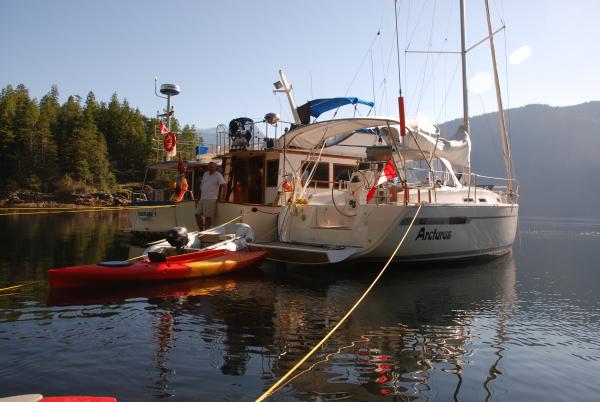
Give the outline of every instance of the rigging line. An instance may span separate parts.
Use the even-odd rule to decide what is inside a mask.
[[[378,282],[385,272],[402,246],[416,219],[423,205],[424,204],[420,203],[413,217],[411,222],[397,246],[384,266],[369,286],[357,300],[354,304],[333,328],[291,369],[273,385],[258,398],[257,397],[256,402],[262,401],[274,394],[289,377],[307,360],[326,342],[347,319],[367,296]]]
[[[425,7],[429,1],[430,0],[427,0],[423,2],[423,3],[417,18],[416,23],[410,37],[407,41],[407,44],[405,50],[409,49],[412,43],[414,36],[419,25],[420,20]]]
[[[420,91],[416,108],[415,114],[418,114],[423,97],[425,93],[426,88],[425,83],[430,58],[430,54],[427,52],[421,83]],[[437,3],[437,1],[434,1],[433,8],[431,26],[429,34],[428,45],[428,50],[432,50],[432,43],[433,33],[435,22],[435,14]],[[432,61],[432,76],[435,70],[434,67],[434,63]],[[435,59],[439,61],[439,56]]]
[[[399,92],[399,96],[402,96],[401,72],[400,65],[400,57],[399,44],[398,23],[398,12],[397,1],[394,1],[395,13],[394,11],[395,19],[395,28],[396,44],[397,58],[398,78]]]
[[[381,97],[380,101],[382,105],[385,103],[386,105],[387,114],[389,115],[389,105],[386,97],[386,101],[384,102],[384,96],[386,93],[386,86],[387,88],[386,80],[386,76],[384,59],[383,46],[381,36],[379,36],[379,42],[381,61],[382,77],[383,77],[382,81],[380,85],[382,88]],[[376,99],[375,102],[377,103]]]
[[[373,54],[372,49],[370,53],[371,65],[371,71],[372,87],[372,91],[373,101],[376,102],[375,84],[374,71]],[[374,114],[377,115],[377,103],[374,103],[373,108]],[[370,110],[369,113],[370,115]]]
[[[446,91],[444,101],[436,117],[436,121],[439,121],[441,116],[442,110],[446,111],[446,106],[448,97],[450,92],[450,88],[451,88],[453,83],[460,64],[460,60],[457,60],[456,65],[454,70],[450,81],[446,88]]]
[[[508,58],[507,43],[507,33],[506,28],[503,33],[504,41],[504,55],[505,71],[506,83],[505,90],[507,102],[506,108],[507,126],[507,138],[509,147],[510,149],[511,120],[510,116],[511,114],[510,103],[509,80]],[[513,177],[516,177],[516,174],[512,158],[510,159],[511,166]],[[503,20],[503,26],[505,24]]]
[[[490,139],[492,139],[493,141],[494,136],[485,108],[482,96],[480,91],[478,91],[477,93],[480,101],[483,113],[481,117],[482,117],[485,122]],[[495,160],[500,160],[501,158],[497,148],[497,144],[492,146],[496,155],[497,159]],[[494,142],[491,143],[494,144]]]
[[[444,54],[438,53],[434,58],[431,65],[432,67],[430,80],[434,75],[437,69],[440,58]],[[447,47],[448,43],[448,34],[450,30],[451,21],[448,19],[444,36],[443,44],[441,47],[442,52]],[[434,14],[432,20],[432,26],[430,36],[430,50],[431,46],[435,14],[435,9],[437,5],[437,1],[434,5]],[[424,82],[427,72],[427,67],[429,59],[429,53],[422,71]],[[421,104],[423,94],[426,88],[421,87],[421,98],[418,103]],[[413,97],[416,96],[419,87],[414,87]],[[407,69],[405,69],[405,78],[406,80]],[[419,77],[421,74],[419,72]]]
[[[406,50],[408,47],[407,42],[408,44],[408,39],[409,23],[411,20],[410,16],[411,4],[411,0],[409,0],[406,21],[406,27],[404,41],[405,46],[404,63],[404,87],[408,89],[408,76],[407,57]]]
[[[385,93],[385,101],[387,113],[389,116],[389,106],[387,90],[387,77],[388,77],[391,66],[391,62],[393,54],[395,40],[392,37],[392,40],[389,51],[388,56],[388,60],[387,65],[385,68],[385,70],[383,82],[384,87],[383,88],[383,93]],[[383,52],[382,54],[382,60],[383,58]],[[383,70],[383,66],[382,64],[382,68]]]
[[[377,38],[380,34],[380,30],[378,30],[370,44],[365,54],[356,71],[354,76],[349,85],[344,95],[344,96],[348,96],[347,95],[350,90],[360,71],[375,42]]]
[[[499,3],[502,5],[500,7],[497,5],[496,0],[493,0],[493,5],[496,9],[498,12],[500,20],[502,25],[505,25],[504,12],[504,7],[503,3]]]

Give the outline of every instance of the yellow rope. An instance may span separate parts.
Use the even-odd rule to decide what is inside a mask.
[[[0,207],[0,210],[69,210],[78,209],[79,207],[74,204],[76,206],[68,207],[45,207],[41,206],[33,207],[24,207],[16,206],[12,207],[10,206],[6,206]],[[97,209],[108,208],[114,208],[114,206],[89,206],[85,208],[93,208]]]
[[[213,227],[204,231],[198,232],[194,232],[201,235],[197,237],[201,237],[205,234],[209,233],[209,231],[225,226],[228,224],[232,223],[239,219],[243,217],[243,215],[241,215],[229,221],[215,227]],[[139,259],[145,257],[145,255],[141,255],[125,260],[127,261],[131,261]]]
[[[0,292],[2,292],[8,290],[16,289],[27,285],[25,284],[21,284],[19,285],[15,285],[3,288],[0,288]]]
[[[173,208],[176,205],[157,205],[155,206],[134,206],[112,207],[93,207],[81,209],[72,208],[68,210],[50,210],[30,212],[22,212],[0,213],[0,216],[27,215],[50,214],[74,213],[87,212],[110,211],[130,210],[141,209]]]
[[[33,281],[31,282],[14,285],[3,288],[0,288],[0,292],[4,292],[2,291],[17,289],[25,286],[32,285],[37,283],[44,282],[41,280],[37,280],[39,281]]]
[[[382,269],[370,285],[356,302],[334,327],[328,332],[322,340],[318,343],[293,367],[281,378],[255,401],[258,402],[262,401],[271,395],[279,389],[281,384],[289,377],[325,343],[333,334],[346,320],[366,297],[387,269],[390,264],[402,245],[414,223],[416,218],[420,211],[422,204],[420,204],[409,226],[392,254]]]

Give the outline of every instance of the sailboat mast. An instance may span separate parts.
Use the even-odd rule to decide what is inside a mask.
[[[469,119],[468,102],[467,79],[466,48],[465,7],[464,0],[460,0],[460,12],[461,34],[461,54],[462,76],[463,102],[463,123],[464,129],[470,137],[470,128]]]
[[[494,41],[494,34],[492,30],[492,27],[488,0],[485,0],[485,4],[488,30],[490,46],[494,77],[496,96],[500,129],[505,167],[505,174],[508,181],[507,184],[508,195],[512,193],[512,179],[511,156],[507,130],[506,127],[504,112],[498,75],[495,50]]]

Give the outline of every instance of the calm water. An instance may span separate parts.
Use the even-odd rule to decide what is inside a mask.
[[[115,395],[121,401],[253,400],[297,361],[341,316],[371,280],[379,266],[351,265],[329,269],[292,269],[270,265],[244,275],[152,287],[74,294],[51,292],[45,282],[46,268],[137,255],[117,229],[126,223],[126,216],[113,213],[0,217],[0,287],[31,281],[24,289],[0,292],[0,397],[22,393]],[[600,399],[600,281],[596,253],[600,246],[600,222],[522,219],[520,237],[511,256],[490,261],[465,264],[417,266],[395,266],[350,320],[303,372],[271,399],[281,401],[378,400],[393,401],[418,400],[460,401],[517,400],[587,401]]]

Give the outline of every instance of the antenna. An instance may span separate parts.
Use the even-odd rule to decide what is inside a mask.
[[[174,113],[174,111],[171,105],[171,97],[174,96],[179,95],[181,91],[179,85],[175,84],[161,84],[160,89],[160,93],[165,96],[159,95],[157,91],[157,77],[155,77],[155,95],[160,98],[167,99],[167,106],[165,114],[159,114],[158,117],[166,117],[166,124],[167,128],[171,133],[171,118]],[[167,157],[167,160],[170,160],[170,157]]]
[[[295,124],[300,125],[301,121],[293,98],[291,92],[293,88],[288,82],[284,73],[280,68],[279,73],[281,80],[276,82],[273,84],[275,88],[274,93],[281,92],[285,93],[287,96],[295,123]]]

